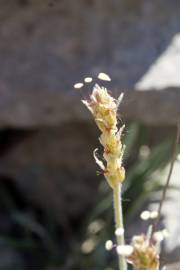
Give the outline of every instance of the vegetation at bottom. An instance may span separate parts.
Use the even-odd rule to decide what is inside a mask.
[[[75,227],[71,235],[61,229],[52,214],[39,209],[32,205],[27,205],[25,209],[16,202],[21,198],[15,199],[12,193],[7,186],[0,190],[0,198],[1,218],[2,222],[0,230],[0,251],[11,250],[16,256],[9,260],[9,265],[5,267],[0,265],[0,270],[22,269],[63,270],[79,269],[86,270],[109,270],[117,268],[115,250],[108,252],[105,248],[105,242],[109,239],[114,239],[114,221],[112,209],[112,195],[107,183],[103,180],[103,176],[99,176],[97,180],[99,181],[99,189],[97,193],[98,201]],[[171,157],[171,151],[174,132],[170,132],[167,137],[165,134],[153,134],[151,129],[137,123],[131,123],[125,131],[123,140],[126,146],[125,155],[123,164],[126,169],[126,180],[123,187],[123,209],[127,228],[129,223],[137,218],[137,214],[152,197],[152,195],[160,191],[162,187],[162,181],[161,172],[167,165]],[[8,220],[8,224],[3,225],[3,219]]]

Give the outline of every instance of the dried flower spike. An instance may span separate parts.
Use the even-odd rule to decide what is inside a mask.
[[[129,262],[132,263],[136,270],[158,270],[159,268],[159,257],[158,252],[155,245],[154,245],[143,235],[133,236],[131,246],[133,247],[133,251],[131,255],[128,258]]]
[[[96,155],[96,150],[94,154],[96,162],[100,167],[103,171],[106,178],[110,186],[113,188],[119,183],[122,183],[125,177],[125,171],[122,165],[122,158],[124,149],[121,142],[121,138],[122,128],[118,132],[117,123],[117,117],[118,101],[111,97],[105,88],[100,86],[96,84],[90,97],[90,101],[83,101],[83,102],[94,116],[96,124],[102,133],[100,137],[100,142],[104,148],[103,158],[106,162],[106,166],[98,159]]]
[[[118,130],[117,123],[118,125],[117,117],[117,113],[118,107],[121,101],[123,96],[121,94],[119,99],[115,100],[107,91],[107,89],[96,84],[93,90],[89,101],[82,100],[83,102],[90,111],[94,117],[96,123],[101,132],[100,142],[104,149],[103,158],[105,162],[99,160],[96,154],[97,148],[94,152],[94,157],[96,162],[99,166],[103,172],[106,179],[110,186],[113,190],[114,204],[114,212],[116,229],[116,233],[117,245],[122,247],[125,244],[124,237],[123,216],[122,212],[121,195],[121,185],[124,180],[125,176],[125,170],[122,164],[122,160],[124,149],[124,147],[121,142],[121,134],[124,126]],[[127,270],[127,263],[125,257],[118,253],[119,265],[119,270]],[[99,74],[98,78],[104,80],[110,80],[109,76],[105,74]]]

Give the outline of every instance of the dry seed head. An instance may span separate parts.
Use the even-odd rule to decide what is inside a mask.
[[[131,255],[128,258],[129,262],[132,263],[136,270],[157,270],[159,265],[159,256],[155,246],[149,242],[149,240],[143,235],[133,236],[131,246],[133,247],[133,251]]]
[[[100,142],[104,148],[103,158],[105,159],[106,165],[101,161],[98,158],[95,150],[94,153],[95,161],[100,167],[103,171],[106,178],[110,186],[113,188],[119,183],[122,183],[125,177],[125,171],[122,165],[123,147],[121,141],[121,137],[122,129],[118,130],[117,123],[118,125],[117,116],[117,112],[119,101],[114,99],[108,92],[107,89],[96,84],[93,90],[89,101],[82,101],[92,114],[98,127],[102,133],[100,137]]]

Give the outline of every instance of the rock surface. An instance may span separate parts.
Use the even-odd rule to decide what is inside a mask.
[[[109,73],[112,77],[113,83],[109,85],[117,97],[122,90],[127,89],[127,98],[121,112],[130,120],[139,120],[146,123],[155,124],[174,124],[180,115],[180,109],[179,102],[180,98],[179,81],[174,90],[171,80],[163,84],[163,91],[155,91],[149,86],[150,91],[134,91],[135,86],[154,63],[164,52],[180,29],[180,1],[156,0],[140,0],[136,1],[128,0],[114,1],[94,0],[78,1],[70,0],[66,1],[38,0],[21,0],[11,1],[1,0],[0,21],[0,37],[1,41],[0,48],[0,127],[19,127],[30,128],[40,126],[52,126],[73,120],[80,120],[88,118],[79,102],[79,96],[73,91],[72,86],[75,82],[81,80],[83,76],[90,75],[94,77],[101,71]],[[157,76],[160,81],[165,79],[160,69]],[[153,88],[158,88],[159,82],[153,84]],[[88,96],[85,88],[83,95]],[[179,60],[179,50],[176,55]],[[179,72],[177,66],[175,75]]]
[[[172,188],[168,190],[167,195],[166,201],[165,201],[162,209],[162,213],[164,220],[164,224],[167,229],[169,233],[169,237],[166,239],[165,244],[165,250],[168,255],[169,253],[169,263],[170,261],[174,262],[179,261],[180,247],[180,228],[179,223],[180,217],[180,213],[178,210],[180,206],[180,198],[179,194],[180,190],[180,183],[179,179],[180,171],[180,161],[176,161],[174,165],[174,166],[171,178],[171,184]]]
[[[15,249],[11,248],[5,243],[1,240],[0,243],[0,268],[3,269],[14,269],[25,270],[25,265],[21,257]]]
[[[173,263],[175,264],[167,265],[167,266],[166,270],[180,270],[180,263]]]
[[[136,85],[136,88],[142,90],[147,90],[151,89],[162,90],[168,87],[169,86],[176,88],[180,86],[179,66],[180,66],[180,33],[176,34],[167,48],[160,56],[150,68],[149,70]]]
[[[96,202],[96,196],[101,178],[96,176],[96,172],[97,168],[93,159],[93,150],[98,144],[96,129],[86,123],[71,123],[58,128],[44,129],[36,132],[11,148],[1,159],[0,170],[0,176],[3,175],[13,180],[16,185],[19,189],[26,202],[33,202],[42,209],[45,209],[53,215],[61,226],[68,229],[68,223],[71,218],[75,220],[82,216],[92,204]]]

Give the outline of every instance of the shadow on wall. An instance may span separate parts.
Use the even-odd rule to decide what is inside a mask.
[[[131,88],[141,78],[152,63],[161,55],[168,45],[172,38],[180,30],[179,9],[180,2],[176,1],[159,1],[140,0],[135,2],[130,0],[126,1],[110,0],[105,1],[99,0],[74,1],[72,0],[65,1],[51,0],[44,1],[40,0],[36,1],[20,0],[18,1],[2,1],[1,6],[1,18],[0,35],[1,41],[0,52],[1,72],[0,78],[1,88],[6,90],[10,95],[16,91],[32,91],[32,94],[38,91],[67,91],[72,89],[73,83],[84,75],[90,74],[94,75],[103,70],[112,75],[113,83],[121,88]]]

